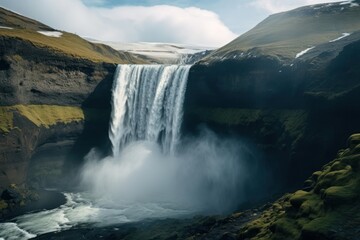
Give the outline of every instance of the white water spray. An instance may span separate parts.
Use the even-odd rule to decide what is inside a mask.
[[[174,210],[184,210],[192,212],[207,212],[216,213],[232,210],[246,196],[241,193],[252,170],[248,169],[248,163],[256,160],[246,146],[234,139],[220,139],[213,133],[205,128],[200,131],[198,136],[180,140],[180,130],[182,122],[184,98],[190,66],[186,65],[119,65],[116,71],[112,93],[112,113],[110,123],[109,137],[112,145],[112,155],[101,160],[93,150],[87,157],[87,162],[82,172],[84,185],[89,187],[96,199],[107,198],[113,207],[117,208],[119,203],[141,206],[151,203],[157,206]],[[154,212],[154,217],[159,214]]]

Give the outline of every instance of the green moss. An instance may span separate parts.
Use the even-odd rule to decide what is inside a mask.
[[[6,107],[0,107],[0,133],[8,133],[12,128],[13,130],[13,114],[10,108]]]
[[[311,193],[303,191],[304,190],[299,190],[293,194],[289,200],[292,206],[299,208],[303,202],[307,200],[311,195]]]
[[[338,158],[324,166],[321,171],[314,172],[309,180],[312,184],[308,191],[299,190],[292,194],[286,195],[262,213],[258,219],[246,224],[239,233],[239,237],[255,239],[345,239],[352,239],[351,236],[358,236],[357,228],[360,223],[360,172],[352,166],[358,166],[360,162],[360,155],[352,155],[351,151],[345,150],[343,154]]]
[[[17,105],[12,108],[17,110],[20,114],[27,118],[37,126],[45,126],[46,128],[57,123],[67,123],[80,121],[84,120],[84,114],[82,109],[78,107],[67,106],[45,105]]]
[[[0,211],[7,208],[8,206],[8,205],[4,200],[0,200]]]
[[[300,234],[300,227],[298,223],[292,219],[288,218],[281,218],[275,222],[274,226],[275,230],[278,234],[275,239],[295,239],[299,238]]]
[[[304,225],[302,231],[303,231],[305,235],[310,235],[318,237],[326,235],[328,235],[328,232],[331,231],[332,227],[337,224],[338,220],[337,219],[338,215],[336,214],[328,214],[328,215],[321,217],[319,217],[315,219]]]
[[[13,106],[5,106],[0,107],[0,131],[3,133],[8,133],[17,126],[14,126],[13,117],[14,111],[21,115],[25,117],[32,122],[38,127],[43,126],[47,128],[58,123],[67,123],[80,121],[84,120],[84,113],[82,109],[78,107],[67,106],[45,105],[17,105]]]
[[[110,111],[106,109],[91,109],[89,108],[83,109],[79,107],[68,106],[46,105],[16,105],[12,106],[0,106],[0,133],[8,133],[12,130],[18,128],[14,125],[13,118],[14,112],[26,118],[39,127],[41,126],[47,128],[58,123],[62,123],[67,124],[73,122],[77,122],[85,120],[88,122],[97,123],[103,123],[109,121]]]
[[[351,149],[352,149],[358,145],[359,143],[360,145],[360,134],[354,134],[350,136],[348,140],[348,143]]]
[[[357,197],[356,191],[350,186],[332,186],[325,190],[325,199],[328,204],[334,206],[334,205],[343,204],[347,204],[352,201],[356,199]]]
[[[39,33],[35,30],[14,28],[15,29],[0,29],[0,36],[4,36],[12,38],[19,38],[23,40],[29,41],[36,46],[44,48],[48,48],[55,52],[67,55],[73,57],[77,58],[86,59],[96,62],[121,63],[128,63],[132,62],[141,63],[145,63],[145,61],[132,55],[128,53],[122,52],[117,51],[107,46],[100,44],[93,44],[74,34],[63,32],[62,37],[49,37]]]
[[[339,186],[343,185],[347,182],[353,177],[352,174],[352,169],[351,167],[347,165],[344,169],[340,170],[333,171],[329,171],[332,169],[330,167],[325,170],[322,175],[319,176],[318,182],[314,189],[315,192],[319,192],[322,189],[326,189],[331,186]]]
[[[324,209],[324,204],[319,195],[311,194],[307,200],[302,203],[298,212],[298,216],[310,219],[313,219],[317,217],[323,213]]]

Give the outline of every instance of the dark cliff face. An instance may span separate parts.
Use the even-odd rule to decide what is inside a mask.
[[[360,42],[353,39],[349,42],[340,44],[336,47],[324,44],[322,48],[302,59],[296,59],[292,62],[286,63],[277,58],[267,55],[259,55],[255,57],[246,57],[239,59],[223,59],[222,61],[202,62],[194,65],[190,71],[185,102],[185,110],[184,129],[189,133],[195,133],[198,125],[204,124],[221,134],[235,134],[254,143],[267,158],[269,168],[274,174],[275,181],[289,187],[300,184],[304,178],[334,156],[343,143],[351,133],[360,131],[359,125],[360,115],[357,111],[360,103],[360,74],[359,70]]]
[[[1,108],[11,110],[1,110],[0,112],[11,112],[12,120],[12,127],[0,133],[0,167],[1,171],[0,182],[0,188],[5,187],[12,183],[21,184],[27,182],[37,187],[61,184],[62,173],[70,173],[73,168],[78,167],[83,158],[92,147],[100,147],[106,151],[108,126],[110,111],[111,87],[116,64],[95,62],[85,59],[75,58],[43,48],[36,47],[30,42],[14,38],[0,37],[0,102]],[[46,120],[47,105],[64,106],[64,111],[49,126],[37,125],[30,121],[28,117],[32,117]],[[44,108],[43,112],[39,111],[39,116],[29,113],[27,117],[19,111],[9,109],[15,105]],[[81,119],[72,121],[62,122],[61,118],[63,114],[71,116],[66,107],[70,107],[84,115]],[[1,115],[3,121],[5,115]]]
[[[117,63],[145,63],[145,60],[126,52],[117,51],[105,45],[91,43],[74,34],[58,31],[61,36],[56,38],[43,35],[39,31],[57,31],[43,24],[0,7],[0,23],[7,28],[0,29],[0,190],[10,184],[28,184],[38,187],[51,186],[65,183],[71,185],[70,178],[76,176],[76,172],[85,155],[94,147],[102,150],[104,154],[108,154],[108,126],[110,114],[110,106],[112,82]],[[64,172],[66,181],[62,182]]]
[[[59,119],[47,126],[34,124],[28,117],[38,117],[30,114],[25,115],[15,109],[7,111],[13,111],[12,128],[5,132],[0,133],[0,167],[1,171],[0,182],[0,187],[7,186],[12,183],[21,184],[27,182],[36,187],[43,186],[52,186],[60,184],[71,184],[71,181],[61,182],[64,173],[73,173],[82,161],[83,157],[89,152],[92,147],[100,147],[106,151],[107,147],[107,136],[110,111],[110,104],[112,80],[116,65],[89,62],[58,56],[52,56],[51,51],[48,55],[44,50],[42,54],[36,53],[36,58],[32,60],[32,55],[23,54],[21,58],[7,53],[2,56],[8,67],[0,70],[0,95],[2,108],[11,108],[11,106],[19,104],[25,108],[30,104],[34,107],[45,108],[38,111],[40,119],[46,119],[48,105],[57,105],[60,109],[64,106],[63,114],[72,115],[66,107],[71,107],[84,116],[79,120],[62,122],[60,112]],[[22,41],[17,44],[29,49]],[[34,48],[28,52],[34,52]]]
[[[91,100],[87,98],[92,94],[101,80],[105,82],[101,84],[110,84],[117,64],[101,63],[97,63],[84,59],[73,58],[69,56],[54,53],[45,48],[38,48],[34,46],[30,42],[12,38],[0,37],[0,105],[5,106],[19,104],[44,104],[81,106],[87,99],[90,105],[109,106],[109,90],[106,96],[98,96],[94,93]]]
[[[360,119],[360,114],[356,111],[360,106],[360,63],[359,65],[360,49],[359,1],[342,3],[318,4],[272,15],[246,33],[202,59],[191,68],[185,102],[184,130],[189,134],[196,134],[198,125],[204,124],[221,134],[240,136],[255,144],[267,159],[265,163],[270,172],[273,172],[275,182],[286,187],[292,187],[301,183],[304,178],[334,156],[349,134],[360,131],[357,123]]]

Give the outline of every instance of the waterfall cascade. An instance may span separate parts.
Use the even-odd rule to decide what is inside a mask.
[[[110,124],[109,136],[112,144],[113,155],[118,156],[122,148],[133,141],[142,140],[146,140],[160,143],[164,152],[169,153],[174,153],[177,144],[179,140],[180,130],[183,114],[182,110],[187,81],[190,65],[118,65],[115,76],[112,93],[112,114]]]

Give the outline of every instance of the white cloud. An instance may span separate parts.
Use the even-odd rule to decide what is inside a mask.
[[[253,5],[257,7],[265,10],[270,13],[274,13],[281,12],[289,10],[306,5],[310,5],[322,3],[337,2],[342,1],[340,0],[257,0],[251,3],[251,5]]]
[[[88,7],[80,0],[64,0],[60,1],[50,0],[34,0],[30,1],[14,0],[0,0],[0,5],[11,9],[38,20],[57,29],[77,33],[78,35],[90,37],[101,40],[112,41],[134,42],[139,41],[164,42],[171,42],[211,46],[222,46],[233,39],[237,36],[225,26],[214,12],[193,7],[186,8],[164,5],[153,6],[149,7],[135,6],[128,6],[116,7],[111,9],[96,7]]]

